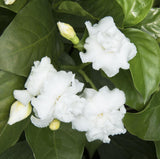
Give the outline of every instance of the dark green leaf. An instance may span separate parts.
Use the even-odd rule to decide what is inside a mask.
[[[4,0],[0,0],[0,7],[8,9],[16,13],[20,11],[26,4],[28,0],[17,0],[11,5],[5,5]]]
[[[95,17],[100,19],[106,16],[112,16],[117,25],[121,26],[122,25],[124,16],[123,11],[119,4],[115,1],[117,0],[112,1],[114,0],[82,0],[78,1],[81,6],[87,11]]]
[[[15,89],[19,89],[23,88],[24,80],[26,80],[22,77],[16,76],[12,74],[6,72],[0,71],[0,110],[0,153],[16,143],[19,138],[19,137],[29,121],[25,120],[22,122],[20,122],[11,126],[7,125],[7,123],[9,115],[10,107],[14,100],[13,96],[12,96],[14,88]]]
[[[6,9],[2,8],[0,8],[0,35],[1,35],[7,26],[8,26],[15,16],[15,13],[12,12]]]
[[[156,151],[157,157],[157,159],[160,159],[160,141],[156,141],[158,142],[155,142]]]
[[[20,142],[18,143],[14,146],[5,151],[4,153],[0,155],[0,159],[34,159],[32,152],[26,141],[22,141],[24,142]]]
[[[66,13],[72,14],[80,16],[85,16],[91,19],[91,18],[95,20],[96,19],[100,19],[106,16],[111,16],[113,17],[116,24],[121,26],[123,22],[124,14],[123,16],[123,11],[119,4],[114,0],[115,1],[109,0],[97,0],[99,1],[91,0],[81,0],[77,2],[66,1],[59,3],[58,1],[58,5],[56,3],[55,6],[56,6],[55,8],[59,5],[59,11]],[[78,3],[80,4],[77,4]]]
[[[159,38],[160,40],[160,8],[155,8],[157,9],[151,9],[149,13],[144,20],[140,23],[139,23],[137,27],[153,36],[153,37],[157,39]]]
[[[136,24],[142,21],[148,13],[151,8],[153,4],[153,0],[116,0],[121,6],[123,9],[124,14],[125,16],[124,21],[124,25],[127,26],[131,26]]]
[[[35,60],[40,60],[44,56],[48,56],[55,60],[57,55],[62,49],[62,48],[59,42],[58,37],[56,33],[56,25],[53,18],[51,9],[51,5],[49,4],[48,0],[32,0],[17,15],[15,18],[5,31],[0,38],[0,46],[1,50],[0,55],[0,69],[8,71],[14,73],[18,75],[27,76],[31,68],[31,66]]]
[[[85,145],[88,151],[90,159],[92,159],[92,157],[93,157],[95,152],[97,149],[102,143],[101,141],[97,140],[93,142],[86,142],[86,145]]]
[[[97,19],[94,17],[80,6],[77,2],[67,1],[63,1],[55,8],[56,10],[57,11],[63,13],[71,14],[74,15],[88,17],[93,19]],[[53,6],[54,8],[54,5]]]
[[[82,157],[83,152],[84,144],[85,139],[84,134],[71,129],[71,126],[68,124],[62,124],[59,130],[55,131],[52,131],[48,128],[40,128],[34,127],[31,123],[28,128],[26,130],[26,136],[27,140],[33,151],[35,155],[36,159],[50,159],[54,158],[59,159],[81,159]]]
[[[120,70],[120,72],[115,76],[109,79],[114,83],[115,87],[119,88],[119,89],[124,91],[126,98],[126,104],[130,107],[139,111],[140,109],[141,111],[144,107],[144,102],[142,97],[139,92],[135,89],[131,75],[129,71],[124,70]]]
[[[130,69],[132,76],[134,84],[137,90],[141,93],[144,98],[145,103],[150,96],[150,95],[156,91],[159,85],[160,81],[160,49],[158,44],[156,40],[152,37],[146,33],[141,31],[137,29],[128,29],[124,30],[125,35],[136,45],[138,53],[134,59],[130,61]]]
[[[160,140],[160,120],[160,92],[159,92],[155,94],[147,106],[143,111],[136,113],[127,113],[124,118],[124,122],[125,126],[130,133],[137,136],[142,139],[147,140],[151,140],[156,141]]]
[[[106,159],[106,157],[110,159],[156,159],[156,156],[154,144],[152,142],[148,142],[141,140],[136,137],[129,134],[129,133],[125,133],[127,134],[114,136],[111,139],[111,143],[109,144],[104,144],[99,147],[98,151],[101,158],[99,159]]]

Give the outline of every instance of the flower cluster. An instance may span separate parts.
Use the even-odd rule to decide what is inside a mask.
[[[75,75],[71,72],[60,71],[56,71],[48,57],[44,57],[41,61],[35,61],[30,74],[25,84],[25,90],[14,90],[14,97],[20,102],[24,105],[24,111],[20,112],[12,117],[12,107],[8,124],[13,124],[19,120],[25,119],[28,115],[25,115],[24,118],[19,118],[19,114],[21,117],[24,113],[28,111],[27,107],[30,102],[33,107],[33,111],[35,115],[31,115],[31,121],[35,126],[40,127],[45,127],[49,126],[53,130],[60,126],[56,119],[67,123],[72,121],[72,127],[80,131],[86,131],[86,134],[88,141],[92,141],[98,139],[102,140],[104,142],[109,142],[110,140],[107,136],[123,133],[125,133],[125,130],[123,126],[122,119],[124,117],[125,111],[124,105],[125,101],[125,96],[123,92],[117,89],[110,91],[107,86],[103,87],[98,91],[91,89],[85,89],[81,95],[77,95],[77,93],[81,92],[83,88],[84,84],[75,79]]]
[[[60,122],[72,123],[72,128],[81,131],[85,131],[88,141],[93,141],[98,139],[106,143],[110,142],[110,135],[122,134],[126,132],[122,120],[126,112],[124,105],[125,103],[125,94],[120,90],[116,88],[111,90],[106,86],[102,87],[99,91],[89,88],[85,88],[83,91],[84,84],[77,80],[72,72],[61,71],[57,71],[53,66],[50,59],[48,57],[44,57],[39,61],[35,61],[30,74],[25,84],[25,90],[15,90],[13,93],[18,102],[12,105],[8,124],[13,124],[25,118],[30,114],[32,104],[34,115],[31,116],[31,122],[38,127],[45,127],[49,126],[50,130],[55,130],[59,128]],[[124,69],[128,69],[129,65],[128,61],[132,59],[137,53],[135,45],[118,30],[114,23],[112,17],[104,17],[99,23],[92,26],[90,22],[86,22],[87,30],[88,28],[89,35],[84,46],[86,53],[79,52],[82,62],[92,62],[93,68],[97,70],[101,69],[110,77],[111,77],[118,73],[120,68]],[[72,41],[75,46],[79,41],[73,28],[69,25],[64,23],[58,22],[58,27],[62,36]]]
[[[129,65],[128,61],[132,59],[136,55],[137,51],[135,45],[132,43],[130,43],[130,40],[124,36],[116,26],[114,22],[112,17],[108,16],[109,17],[105,17],[99,21],[99,23],[92,26],[90,22],[86,21],[88,22],[85,23],[89,34],[89,37],[86,39],[84,47],[86,49],[86,53],[80,52],[80,56],[83,63],[90,62],[92,62],[92,67],[96,70],[102,69],[110,78],[118,73],[120,68],[125,69],[129,69]]]

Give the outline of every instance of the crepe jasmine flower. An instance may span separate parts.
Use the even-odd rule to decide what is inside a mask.
[[[86,104],[81,115],[79,115],[76,119],[72,121],[72,127],[80,131],[86,131],[86,136],[89,142],[92,141],[99,139],[105,143],[109,143],[110,141],[109,135],[123,134],[126,132],[125,128],[124,128],[122,120],[126,112],[125,108],[124,107],[125,100],[125,96],[123,92],[118,89],[110,90],[109,90],[107,86],[105,86],[98,91],[91,89],[85,89],[84,92],[83,96],[84,96],[86,100]]]
[[[60,121],[56,119],[55,119],[50,123],[49,128],[54,131],[59,129],[60,125]]]
[[[16,99],[22,103],[22,104],[26,105],[30,102],[33,97],[38,95],[39,94],[44,82],[49,74],[56,72],[56,71],[51,62],[50,58],[46,57],[44,57],[40,60],[42,61],[36,61],[34,62],[34,66],[32,67],[31,72],[25,84],[25,86],[26,90],[14,90],[13,94],[15,99]]]
[[[18,101],[15,102],[11,105],[10,114],[8,122],[9,125],[13,125],[13,124],[22,120],[26,118],[31,114],[32,108],[30,104],[27,104],[26,106],[21,103]]]
[[[65,38],[69,40],[74,44],[75,44],[75,45],[79,43],[79,39],[76,34],[72,26],[68,24],[62,22],[58,22],[57,25],[61,35]]]
[[[75,79],[75,75],[71,72],[59,71],[49,75],[47,79],[46,79],[42,88],[39,95],[36,97],[32,98],[31,103],[33,106],[36,113],[36,117],[32,116],[31,120],[34,125],[38,127],[45,127],[49,125],[52,120],[56,118],[57,119],[64,122],[71,122],[75,117],[81,113],[84,105],[83,100],[84,102],[84,99],[79,97],[80,96],[76,95],[78,92],[82,91],[83,87],[84,84],[80,83],[79,81]]]
[[[11,5],[17,0],[4,0],[4,3],[7,5]]]
[[[125,69],[129,69],[129,65],[128,61],[135,57],[137,52],[135,45],[127,38],[125,36],[116,26],[114,22],[112,17],[108,16],[109,17],[105,17],[99,21],[99,23],[92,26],[90,22],[88,20],[85,24],[87,28],[89,35],[85,42],[84,47],[86,49],[86,53],[80,52],[80,56],[83,63],[92,62],[92,67],[96,70],[102,69],[110,78],[118,73],[120,68]]]

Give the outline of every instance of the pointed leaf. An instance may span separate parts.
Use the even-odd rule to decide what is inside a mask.
[[[81,159],[82,157],[84,145],[85,138],[83,134],[74,130],[72,130],[69,124],[62,124],[59,130],[55,131],[52,131],[48,128],[40,128],[34,127],[31,123],[28,128],[26,130],[26,137],[28,142],[31,147],[36,159],[49,159],[53,158],[60,159]]]
[[[149,140],[156,141],[160,140],[160,120],[160,92],[159,92],[155,94],[148,105],[143,111],[136,113],[127,113],[124,118],[124,123],[126,128],[131,134],[135,135],[144,140]]]
[[[57,54],[60,53],[61,47],[59,43],[58,37],[56,34],[56,25],[53,18],[51,9],[51,5],[49,4],[48,0],[32,0],[19,12],[15,18],[5,31],[0,38],[0,46],[1,50],[0,55],[0,69],[8,71],[14,73],[18,75],[27,76],[35,60],[40,60],[44,56],[48,56],[55,59]]]
[[[153,0],[116,0],[121,6],[123,10],[125,16],[124,21],[124,25],[127,26],[131,26],[136,24],[142,21],[148,13],[153,4]]]
[[[144,104],[143,104],[144,102],[142,97],[140,93],[135,89],[131,75],[129,71],[125,70],[120,70],[120,72],[115,76],[109,79],[114,83],[115,87],[119,88],[119,89],[124,91],[126,98],[126,105],[127,105],[132,108],[138,110],[138,111],[143,109],[144,108]]]
[[[0,153],[16,143],[19,138],[19,137],[26,126],[28,122],[27,120],[20,122],[11,126],[7,124],[8,119],[9,115],[10,107],[13,102],[16,99],[14,99],[12,94],[14,89],[19,89],[23,88],[25,78],[14,75],[6,72],[0,71]]]
[[[160,70],[160,49],[158,44],[156,40],[152,37],[146,33],[141,31],[137,29],[127,29],[125,30],[124,31],[125,35],[136,45],[138,51],[136,57],[130,61],[130,69],[132,76],[134,84],[137,90],[141,93],[144,98],[145,103],[150,96],[150,95],[156,91],[159,85],[160,81],[160,74],[159,76]]]
[[[152,8],[149,13],[143,21],[137,25],[137,27],[153,36],[154,38],[159,39],[160,39],[160,8]]]
[[[18,143],[14,146],[10,148],[0,155],[0,159],[34,159],[32,152],[26,141],[22,141],[24,142],[20,142]]]

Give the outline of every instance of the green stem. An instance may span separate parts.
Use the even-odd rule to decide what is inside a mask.
[[[71,70],[71,71],[80,73],[83,77],[87,83],[89,83],[92,88],[96,90],[97,90],[97,89],[93,82],[92,81],[82,69],[90,64],[91,63],[84,63],[86,64],[82,64],[78,66],[72,66],[62,65],[60,68],[64,70]]]
[[[96,86],[94,84],[90,78],[88,77],[84,71],[80,69],[78,72],[83,76],[86,82],[90,84],[90,85],[93,89],[97,90]]]

